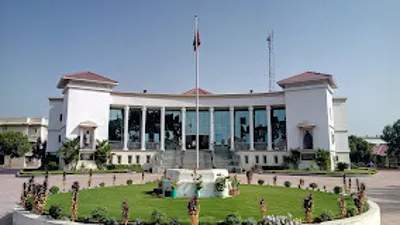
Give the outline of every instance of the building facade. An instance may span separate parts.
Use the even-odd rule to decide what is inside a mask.
[[[279,81],[282,91],[265,93],[225,94],[213,94],[199,88],[199,155],[201,167],[219,167],[236,166],[247,170],[255,165],[266,166],[281,166],[284,162],[283,157],[289,154],[292,148],[301,151],[300,168],[308,168],[315,157],[316,149],[322,149],[330,152],[332,168],[337,161],[349,162],[349,151],[347,135],[346,98],[334,98],[333,93],[337,86],[331,75],[312,72],[307,72]],[[119,92],[112,90],[119,82],[90,72],[63,75],[57,86],[62,92],[63,96],[59,98],[50,98],[49,129],[48,151],[56,153],[66,139],[80,138],[82,153],[90,153],[95,148],[97,140],[108,140],[113,146],[113,163],[126,164],[140,164],[144,167],[195,167],[196,131],[195,89],[179,94],[161,94],[142,92]],[[85,161],[89,160],[91,156],[82,154],[80,160]]]
[[[39,138],[43,142],[47,140],[48,130],[47,132],[48,123],[47,119],[43,118],[0,118],[0,132],[4,132],[11,131],[20,132],[29,137],[28,138],[33,148]],[[26,153],[24,157],[10,159],[9,157],[5,156],[0,153],[0,166],[10,168],[35,168],[40,166],[40,161],[33,157],[31,151]]]

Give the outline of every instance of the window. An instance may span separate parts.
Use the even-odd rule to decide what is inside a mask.
[[[62,121],[62,114],[60,114],[59,117],[59,121]]]
[[[136,164],[140,164],[140,155],[136,155]]]
[[[132,156],[130,154],[128,157],[128,164],[131,164],[132,162]]]
[[[61,142],[61,135],[59,135],[58,138],[58,142]]]
[[[150,155],[147,155],[146,158],[146,163],[150,163]]]
[[[332,145],[335,144],[334,133],[333,132],[331,133]]]
[[[274,156],[275,164],[278,164],[279,160],[278,162],[278,156],[276,155]]]
[[[266,164],[267,164],[267,156],[265,154],[263,157],[263,163]]]
[[[248,156],[244,156],[245,165],[246,164],[250,163],[249,162],[249,160]]]
[[[259,156],[255,156],[255,163],[258,164],[259,164]]]
[[[118,164],[121,164],[121,156],[119,155],[117,156]]]
[[[35,127],[34,132],[37,133],[37,128],[36,129]]]

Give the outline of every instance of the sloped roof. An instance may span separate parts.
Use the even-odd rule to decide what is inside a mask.
[[[196,94],[196,88],[194,88],[192,89],[187,91],[182,94],[186,95],[189,95]],[[205,95],[212,94],[212,93],[203,89],[199,88],[198,89],[200,95]]]
[[[81,127],[90,128],[96,128],[97,126],[98,125],[94,122],[89,120],[82,122],[78,125]]]
[[[103,76],[89,71],[85,71],[87,72],[81,72],[70,74],[63,75],[59,82],[57,86],[57,88],[64,88],[68,80],[78,80],[92,82],[104,83],[108,83],[114,85],[118,85],[118,82],[116,81]]]
[[[380,145],[377,145],[373,146],[372,151],[373,155],[386,156],[387,154],[388,146],[384,144]]]
[[[298,84],[310,82],[321,81],[327,81],[332,88],[337,88],[337,83],[333,80],[333,76],[331,74],[327,74],[309,71],[305,72],[279,81],[277,82],[283,89],[286,85],[293,84]]]

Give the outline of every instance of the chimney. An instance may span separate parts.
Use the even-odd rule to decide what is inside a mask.
[[[144,88],[143,93],[147,93],[147,89],[145,89]]]

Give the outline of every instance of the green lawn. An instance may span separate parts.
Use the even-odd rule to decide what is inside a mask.
[[[262,197],[266,200],[267,208],[267,214],[272,215],[286,215],[290,213],[297,218],[303,218],[303,213],[302,200],[311,192],[313,193],[315,206],[314,209],[314,217],[318,217],[324,209],[331,210],[333,213],[338,214],[338,205],[337,200],[340,196],[334,194],[328,193],[308,191],[294,188],[248,185],[241,185],[241,194],[236,196],[224,199],[200,199],[200,221],[205,222],[213,222],[224,220],[227,214],[236,213],[240,214],[243,219],[250,217],[260,219],[259,206],[259,201]],[[138,218],[148,221],[152,212],[156,208],[162,212],[166,213],[169,218],[177,218],[182,222],[189,222],[186,206],[189,199],[176,199],[155,197],[146,193],[154,188],[156,184],[146,184],[142,185],[138,185],[96,188],[81,191],[79,195],[79,217],[90,216],[93,209],[104,206],[108,209],[108,218],[114,217],[119,220],[121,219],[122,200],[127,199],[130,209],[130,220],[132,221]],[[47,210],[52,205],[60,205],[68,214],[70,211],[71,193],[63,193],[49,196],[46,206]],[[351,200],[347,198],[347,205],[353,205]]]

